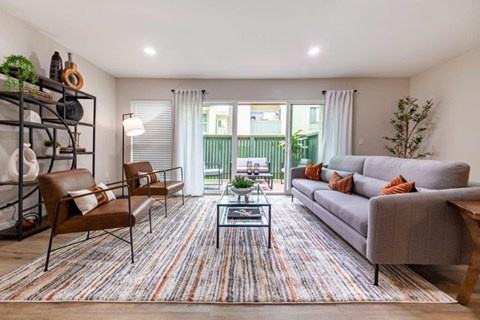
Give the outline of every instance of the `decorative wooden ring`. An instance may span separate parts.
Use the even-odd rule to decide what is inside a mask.
[[[77,65],[73,62],[70,67],[67,69],[65,69],[62,75],[62,79],[66,85],[70,87],[78,90],[82,88],[84,83],[83,76],[79,73],[77,69]],[[76,80],[76,84],[71,81],[69,77],[75,77]]]

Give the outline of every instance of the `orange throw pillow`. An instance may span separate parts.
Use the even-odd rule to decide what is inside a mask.
[[[405,193],[411,192],[415,192],[417,191],[415,187],[415,182],[406,182],[408,181],[402,177],[404,176],[399,175],[390,181],[384,188],[381,193],[381,195],[387,195]]]
[[[318,181],[320,181],[320,172],[322,168],[323,163],[320,163],[315,165],[311,164],[313,163],[307,162],[305,169],[304,178],[307,179]]]
[[[347,194],[352,194],[353,182],[353,175],[350,175],[344,178],[343,178],[335,171],[332,176],[328,184],[331,189],[337,191]]]

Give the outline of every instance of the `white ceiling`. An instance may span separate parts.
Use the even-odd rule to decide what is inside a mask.
[[[1,9],[33,26],[53,39],[116,77],[197,78],[308,78],[334,77],[400,77],[411,76],[447,59],[480,45],[480,0],[238,0],[75,0],[0,0]],[[309,57],[307,51],[313,46],[320,46],[323,50],[317,57]],[[158,51],[154,57],[147,57],[143,52],[144,46],[152,46]]]

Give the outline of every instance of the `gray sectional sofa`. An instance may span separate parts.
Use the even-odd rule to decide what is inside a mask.
[[[291,195],[299,200],[353,247],[377,266],[375,276],[378,277],[378,264],[469,264],[473,243],[460,215],[447,204],[447,200],[468,199],[480,199],[480,187],[468,187],[470,166],[462,162],[403,159],[379,156],[338,156],[331,159],[328,169],[322,168],[320,181],[303,180],[304,168],[292,168]],[[387,183],[397,175],[401,175],[409,181],[415,181],[418,192],[412,193],[380,196],[380,192]],[[328,181],[335,170],[342,176],[353,174],[354,178],[353,194],[349,195],[331,190],[328,186]]]

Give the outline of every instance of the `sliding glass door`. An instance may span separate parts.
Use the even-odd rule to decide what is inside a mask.
[[[319,103],[244,103],[240,102],[228,103],[212,103],[206,102],[202,113],[204,146],[204,180],[206,193],[220,193],[235,173],[243,174],[248,163],[254,168],[256,162],[260,168],[261,174],[252,177],[259,181],[265,192],[272,193],[284,193],[289,191],[290,167],[305,166],[307,162],[317,163],[320,158],[321,137],[323,120],[323,105]]]
[[[284,169],[285,173],[285,180],[289,182],[290,176],[290,168],[301,166],[305,166],[307,162],[311,162],[315,164],[319,162],[322,142],[323,118],[324,108],[323,104],[297,104],[291,103],[289,106],[289,123],[288,138],[286,144],[285,153],[286,165]],[[289,183],[285,183],[285,191],[288,191],[290,187]]]
[[[245,173],[245,166],[249,160],[253,168],[258,165],[259,175],[249,175],[249,177],[262,182],[261,185],[265,192],[269,192],[284,193],[284,187],[282,181],[282,169],[284,166],[284,152],[282,143],[285,141],[287,118],[287,105],[283,103],[239,103],[236,120],[237,124],[237,164],[239,167],[237,171],[240,173]]]
[[[202,117],[203,142],[204,158],[204,180],[205,192],[217,192],[223,189],[229,179],[230,165],[232,158],[232,131],[233,104],[205,104],[203,108]]]

